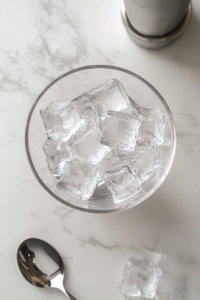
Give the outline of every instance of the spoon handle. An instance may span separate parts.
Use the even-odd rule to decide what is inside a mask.
[[[75,298],[69,293],[65,290],[64,286],[60,287],[59,288],[66,296],[68,300],[78,300]]]
[[[71,300],[76,300],[78,299],[74,298],[68,291],[68,294]]]

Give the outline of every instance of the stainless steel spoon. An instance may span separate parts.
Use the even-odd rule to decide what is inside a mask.
[[[57,251],[50,245],[46,242],[42,240],[34,238],[31,238],[24,241],[19,247],[17,253],[17,259],[20,270],[25,279],[33,285],[38,287],[49,288],[56,288],[61,290],[66,296],[68,300],[76,300],[73,296],[66,291],[63,284],[64,274],[64,267],[62,259]]]

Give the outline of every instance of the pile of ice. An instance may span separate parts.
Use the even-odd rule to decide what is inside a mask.
[[[119,202],[132,196],[141,190],[141,183],[148,179],[154,171],[159,166],[158,153],[158,147],[163,143],[164,135],[165,119],[159,110],[139,107],[134,101],[129,98],[121,83],[115,79],[110,79],[99,86],[70,101],[56,101],[52,103],[47,107],[40,111],[45,126],[48,139],[45,143],[43,148],[47,158],[48,166],[53,176],[58,178],[57,188],[63,190],[67,193],[75,195],[84,200],[90,199],[97,185],[105,184],[110,191],[115,202]]]

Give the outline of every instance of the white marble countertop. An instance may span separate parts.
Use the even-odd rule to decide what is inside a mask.
[[[121,19],[120,10],[121,0],[113,1],[75,0],[71,1],[53,0],[9,0],[0,2],[0,120],[1,128],[0,167],[1,171],[0,234],[1,245],[0,252],[0,288],[1,300],[16,299],[64,299],[64,295],[56,290],[47,290],[35,288],[26,282],[19,272],[16,259],[16,251],[19,244],[28,237],[37,237],[45,240],[55,246],[63,258],[67,271],[65,281],[66,288],[79,300],[124,300],[119,291],[119,283],[125,262],[133,253],[133,249],[141,246],[154,247],[157,243],[165,247],[169,260],[173,260],[176,267],[185,278],[186,286],[185,300],[200,300],[200,116],[200,0],[193,0],[193,15],[188,27],[182,36],[172,45],[164,49],[156,51],[145,50],[134,44],[128,36]],[[173,166],[166,180],[150,198],[134,208],[120,213],[99,215],[80,212],[63,205],[51,197],[40,185],[31,170],[25,153],[24,136],[27,115],[36,97],[46,85],[59,75],[75,68],[94,64],[106,64],[118,66],[135,72],[154,85],[167,102],[175,119],[178,140],[176,154]]]

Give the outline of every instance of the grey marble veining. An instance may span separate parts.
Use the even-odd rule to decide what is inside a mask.
[[[95,247],[101,247],[105,249],[111,250],[117,248],[121,248],[121,246],[120,246],[117,244],[116,244],[109,246],[104,244],[96,239],[96,238],[92,236],[86,239],[80,238],[79,237],[79,241],[81,242],[81,244],[94,246]]]

